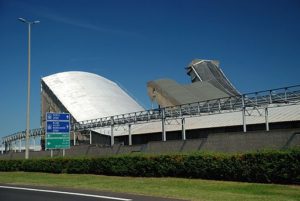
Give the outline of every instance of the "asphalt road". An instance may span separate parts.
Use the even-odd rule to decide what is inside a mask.
[[[43,187],[23,186],[0,185],[0,200],[7,201],[29,200],[32,201],[174,201],[177,199],[170,199],[154,197],[146,196],[142,196],[127,194],[116,193],[97,191],[92,191],[69,189]]]

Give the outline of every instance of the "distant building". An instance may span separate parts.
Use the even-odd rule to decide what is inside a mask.
[[[95,74],[86,72],[70,71],[72,72],[64,72],[51,75],[41,79],[41,85],[42,89],[41,94],[41,126],[44,127],[45,123],[45,116],[47,112],[63,112],[70,113],[72,117],[72,123],[104,117],[133,112],[142,111],[145,109],[139,104],[119,86],[115,83],[105,78]],[[84,139],[82,135],[77,136]]]
[[[163,107],[179,105],[196,102],[227,97],[233,96],[240,95],[240,94],[225,75],[222,71],[219,66],[219,62],[211,60],[204,60],[196,59],[191,62],[186,69],[188,74],[191,78],[191,84],[186,85],[178,84],[175,80],[165,79],[156,80],[148,82],[147,86],[148,90],[148,94],[150,98],[153,102],[156,102],[159,106]]]
[[[186,139],[202,138],[210,133],[223,133],[232,132],[236,133],[243,132],[243,124],[247,124],[247,131],[261,131],[266,129],[266,116],[264,107],[253,108],[246,107],[246,112],[242,115],[241,105],[241,101],[238,97],[241,95],[221,70],[217,61],[205,60],[193,60],[186,69],[191,79],[191,84],[182,85],[173,80],[166,79],[150,81],[147,85],[149,95],[152,101],[156,102],[161,108],[173,106],[178,108],[178,105],[191,104],[193,108],[201,101],[199,112],[202,115],[186,115],[185,119]],[[71,114],[73,118],[72,123],[93,123],[90,120],[110,117],[116,115],[120,115],[115,119],[122,118],[135,118],[133,114],[146,110],[115,83],[105,78],[95,74],[84,72],[62,72],[42,78],[42,103],[41,122],[43,128],[45,123],[45,116],[46,112],[67,112]],[[278,103],[269,104],[267,117],[271,130],[284,128],[286,133],[299,128],[300,117],[299,112],[299,105],[296,97],[296,102],[286,103],[281,101]],[[151,141],[158,141],[162,140],[162,125],[161,121],[151,121],[150,122],[131,124],[132,144],[142,144]],[[91,129],[84,129],[76,132],[76,141],[82,144],[87,143],[111,145],[112,127],[103,127],[99,126]],[[182,139],[182,127],[181,120],[169,118],[165,123],[165,128],[167,140],[175,140]],[[113,127],[113,134],[115,143],[129,144],[128,135],[129,137],[128,123],[117,125]],[[219,103],[229,106],[230,97],[232,97],[232,104],[241,109],[223,109],[218,105],[218,98],[223,100]],[[277,100],[284,94],[273,96]],[[218,112],[215,107],[220,107],[221,111]],[[72,142],[74,140],[73,135],[71,135]],[[260,98],[269,98],[264,96]],[[211,101],[215,98],[217,101]]]
[[[186,69],[191,80],[190,84],[182,85],[173,80],[165,79],[150,81],[147,85],[148,94],[151,100],[158,104],[158,108],[146,110],[115,83],[105,78],[95,74],[84,72],[63,72],[41,78],[41,129],[32,129],[31,134],[31,139],[41,135],[41,145],[43,149],[45,118],[47,112],[63,112],[70,113],[72,117],[71,121],[73,128],[71,134],[71,144],[77,145],[82,144],[95,144],[84,151],[79,149],[78,153],[71,148],[69,153],[80,155],[90,153],[100,155],[120,153],[143,152],[163,153],[173,151],[177,152],[203,150],[227,152],[235,152],[252,151],[262,149],[282,149],[300,146],[300,85],[292,86],[245,94],[240,94],[222,71],[218,61],[196,59],[192,61]],[[2,150],[6,151],[16,150],[16,144],[20,145],[21,140],[25,138],[25,132],[21,131],[2,138]],[[122,145],[136,145],[126,147]]]

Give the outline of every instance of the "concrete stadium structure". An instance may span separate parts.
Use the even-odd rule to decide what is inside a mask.
[[[240,94],[221,70],[217,61],[203,60],[193,60],[186,69],[192,83],[188,85],[181,85],[169,79],[149,81],[147,87],[150,99],[158,104],[158,108],[146,110],[140,105],[115,83],[100,76],[94,74],[82,72],[64,72],[45,77],[41,79],[42,88],[41,129],[31,130],[31,137],[44,136],[45,112],[69,112],[72,116],[72,144],[82,146],[75,146],[65,153],[69,155],[90,154],[97,155],[121,153],[142,152],[159,153],[173,151],[190,151],[201,150],[224,151],[245,151],[269,148],[281,149],[289,147],[300,146],[300,85],[245,94]],[[2,142],[7,144],[24,139],[24,131],[2,138]],[[49,155],[49,152],[41,152],[42,155]],[[17,153],[6,157],[17,157]]]

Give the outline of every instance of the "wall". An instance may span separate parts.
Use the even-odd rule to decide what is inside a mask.
[[[93,157],[119,154],[142,153],[150,153],[154,154],[178,152],[206,151],[227,152],[229,153],[255,151],[265,149],[284,149],[292,147],[300,147],[300,128],[295,129],[281,130],[272,130],[268,132],[264,131],[252,131],[245,133],[241,132],[225,133],[212,133],[205,135],[197,139],[179,140],[170,140],[165,142],[159,141],[154,141],[143,144],[128,146],[127,145],[117,144],[112,147],[105,145],[85,145],[75,146],[66,151],[65,155],[70,157],[79,156],[89,156]],[[19,159],[24,158],[24,153],[12,152],[6,154],[0,155],[0,159]],[[50,151],[41,151],[39,152],[30,152],[30,158],[50,157]],[[62,156],[62,150],[54,150],[54,156]]]

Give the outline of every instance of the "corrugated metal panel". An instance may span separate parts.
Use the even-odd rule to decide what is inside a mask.
[[[95,74],[84,72],[73,71],[71,72],[65,72],[59,73],[42,78],[45,83],[71,114],[72,114],[77,121],[81,121],[127,113],[141,111],[145,109],[136,102],[136,101],[125,92],[115,83],[105,78]]]

